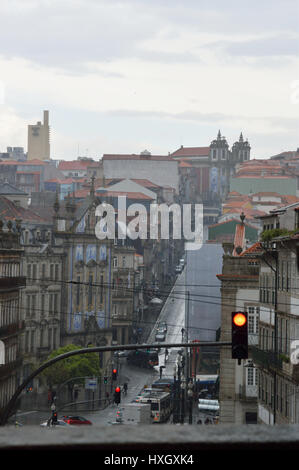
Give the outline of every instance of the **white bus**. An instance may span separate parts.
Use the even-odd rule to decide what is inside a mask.
[[[146,389],[133,401],[141,403],[147,403],[151,405],[151,414],[153,423],[159,423],[166,422],[169,418],[171,414],[172,410],[172,404],[173,402],[171,398],[171,394],[168,392],[150,389]]]
[[[211,423],[214,424],[218,423],[219,415],[219,404],[218,400],[200,399],[198,400],[199,420],[203,420],[202,421],[203,424],[207,423]]]

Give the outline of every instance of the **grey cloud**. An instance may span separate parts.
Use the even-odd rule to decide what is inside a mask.
[[[85,73],[84,63],[110,61],[122,58],[136,58],[167,63],[176,62],[199,61],[198,57],[191,52],[185,54],[143,50],[142,43],[157,37],[161,31],[171,37],[185,31],[219,33],[230,35],[237,33],[275,31],[296,31],[298,22],[298,3],[291,0],[276,2],[268,0],[253,0],[247,4],[234,0],[216,0],[212,2],[205,0],[162,0],[113,0],[78,0],[74,2],[66,0],[38,1],[24,2],[20,0],[11,0],[11,3],[5,1],[0,7],[1,24],[0,35],[0,54],[10,57],[21,57],[42,65],[53,66],[68,70],[72,73]],[[260,54],[258,42],[234,44],[226,42],[228,53],[236,55],[241,53],[244,47],[244,54]],[[274,41],[264,42],[263,47],[269,53],[279,49],[284,55],[290,47],[293,52],[295,48],[294,40],[280,44]]]
[[[278,35],[274,37],[265,38],[247,41],[241,41],[237,43],[228,42],[221,45],[230,54],[234,55],[255,57],[274,56],[298,56],[299,48],[299,44],[298,37],[291,37],[284,35]]]

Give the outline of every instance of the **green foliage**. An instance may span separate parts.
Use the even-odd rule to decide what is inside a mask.
[[[43,371],[42,374],[49,386],[58,385],[63,383],[73,378],[80,377],[91,377],[98,376],[102,373],[99,367],[99,357],[97,353],[86,353],[72,356],[57,362]],[[71,344],[53,351],[48,357],[47,361],[61,355],[74,350],[81,349],[81,347]],[[78,379],[77,383],[81,381]]]
[[[261,234],[261,240],[264,241],[269,241],[273,239],[282,235],[287,235],[290,233],[287,229],[283,228],[274,228],[276,229],[264,230]]]

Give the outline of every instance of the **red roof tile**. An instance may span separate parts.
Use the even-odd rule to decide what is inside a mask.
[[[153,161],[151,160],[160,161],[173,161],[172,157],[168,155],[150,155],[130,154],[104,154],[103,156],[103,160],[136,160]]]
[[[58,169],[62,171],[65,170],[85,170],[93,162],[89,161],[81,161],[76,160],[74,161],[61,161],[58,166]]]
[[[199,156],[209,156],[210,152],[210,147],[183,147],[183,146],[171,154],[174,157],[183,157],[190,156],[188,157],[194,156],[192,157]]]
[[[240,256],[244,256],[245,255],[254,253],[262,251],[261,243],[259,242],[257,242],[250,247],[244,251],[242,252]]]

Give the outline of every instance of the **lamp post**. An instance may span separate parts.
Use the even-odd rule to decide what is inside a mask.
[[[186,384],[186,380],[183,374],[182,373],[181,380],[181,417],[180,421],[183,425],[184,422],[185,414],[185,396]]]
[[[189,412],[189,424],[192,424],[192,416],[193,398],[193,385],[192,381],[189,381],[188,386],[187,394],[188,398]]]

